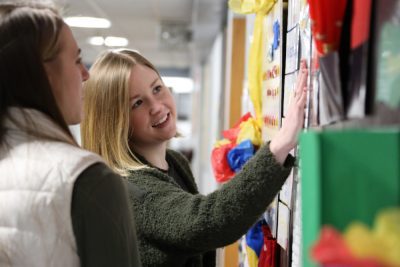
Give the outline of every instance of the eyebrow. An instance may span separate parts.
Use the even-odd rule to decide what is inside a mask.
[[[154,86],[155,83],[159,80],[161,79],[158,77],[150,84],[150,87]],[[139,95],[135,95],[131,97],[130,96],[130,100],[137,98]]]
[[[77,55],[79,56],[81,54],[82,50],[79,48],[78,47]]]
[[[158,76],[151,84],[150,86],[152,87],[160,78]]]

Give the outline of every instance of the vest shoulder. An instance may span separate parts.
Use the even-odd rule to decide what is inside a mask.
[[[43,142],[38,142],[37,144],[38,152],[41,152],[49,155],[53,155],[56,158],[61,158],[65,160],[71,160],[77,157],[81,157],[97,159],[97,160],[102,161],[101,157],[98,155],[94,153],[73,145],[67,143],[61,142],[53,142],[45,141]]]
[[[43,172],[55,172],[76,178],[81,172],[91,165],[98,162],[103,162],[100,156],[88,151],[67,143],[54,141],[34,140],[30,140],[13,145],[9,151],[8,155],[4,162],[3,167],[6,168],[11,168],[10,173],[16,171],[10,166],[15,166],[15,162],[20,166],[25,166],[25,171],[32,170]],[[24,170],[20,170],[16,172],[23,172]]]

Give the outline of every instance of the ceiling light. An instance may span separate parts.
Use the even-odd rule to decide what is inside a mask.
[[[100,46],[104,45],[104,38],[100,36],[96,36],[89,38],[89,44],[96,46]]]
[[[111,24],[112,23],[108,20],[103,18],[87,17],[68,17],[63,20],[71,27],[91,28],[110,28]]]
[[[181,77],[162,77],[162,79],[167,87],[171,87],[173,92],[178,94],[185,93],[191,93],[193,90],[193,80],[189,78]]]
[[[170,37],[170,33],[166,31],[164,32],[162,32],[162,38],[165,39],[169,39]]]
[[[89,44],[96,46],[103,46],[103,45],[111,47],[122,47],[127,46],[129,42],[128,39],[121,37],[116,37],[110,36],[103,38],[105,37],[99,36],[93,36],[88,39]]]
[[[107,46],[113,47],[122,46],[127,46],[129,42],[128,39],[121,37],[116,37],[110,36],[105,38],[104,43]]]

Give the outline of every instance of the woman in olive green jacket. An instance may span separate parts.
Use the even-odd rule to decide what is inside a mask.
[[[177,135],[176,126],[176,109],[171,92],[164,84],[158,72],[150,62],[138,53],[130,50],[107,51],[100,56],[90,70],[91,79],[84,84],[85,96],[84,112],[85,116],[82,126],[82,138],[84,147],[99,154],[105,158],[111,168],[125,176],[131,184],[140,187],[140,197],[136,192],[130,196],[136,219],[141,258],[143,266],[215,266],[215,249],[230,244],[242,236],[260,216],[279,191],[290,171],[294,161],[289,152],[296,144],[298,134],[302,127],[306,97],[307,68],[302,61],[296,93],[288,112],[287,122],[282,128],[275,139],[261,147],[256,154],[233,179],[214,192],[206,196],[199,194],[189,164],[181,154],[167,149],[167,142]]]

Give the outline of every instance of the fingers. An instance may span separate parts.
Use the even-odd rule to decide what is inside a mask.
[[[300,64],[300,70],[308,68],[307,67],[307,63],[306,59],[301,59]]]
[[[304,87],[296,97],[293,109],[293,114],[294,118],[296,118],[292,123],[296,125],[297,125],[297,131],[296,131],[298,134],[303,127],[304,118],[306,102],[307,100],[307,87]]]
[[[297,103],[300,108],[304,108],[306,103],[307,95],[307,87],[303,87],[303,91],[302,89],[301,92],[297,98]]]
[[[308,70],[306,68],[305,70],[301,71],[300,72],[296,82],[294,93],[294,97],[297,99],[298,98],[302,95],[302,92],[304,88],[307,88]]]
[[[294,96],[300,96],[302,91],[304,87],[307,87],[308,74],[308,70],[306,62],[306,60],[302,59],[300,63],[300,68],[296,82]]]
[[[306,86],[308,77],[308,69],[306,68],[302,68],[304,69],[300,69],[299,74],[297,81],[297,87],[298,91],[302,90],[302,88]]]

